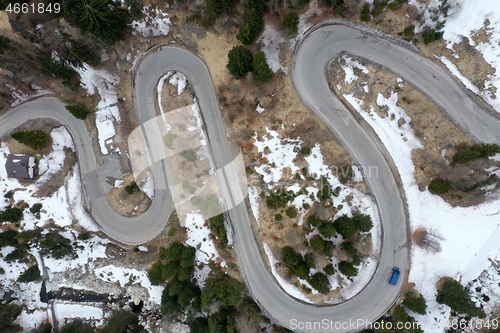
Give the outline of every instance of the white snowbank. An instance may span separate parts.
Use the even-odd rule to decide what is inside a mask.
[[[140,20],[134,20],[131,24],[132,28],[134,29],[132,33],[135,35],[139,34],[145,37],[149,37],[166,36],[170,32],[171,26],[171,22],[168,16],[168,13],[164,12],[160,9],[154,8],[150,5],[142,7],[142,12],[145,17]]]
[[[252,212],[256,221],[257,221],[258,225],[260,225],[259,221],[260,211],[260,205],[261,199],[259,193],[259,189],[255,187],[249,186],[248,189],[248,195],[251,206]]]
[[[138,286],[147,289],[149,296],[148,301],[158,304],[161,304],[161,294],[163,290],[163,286],[152,286],[146,271],[112,265],[108,265],[106,266],[98,267],[94,270],[96,277],[104,281],[114,283],[118,283],[121,287],[129,289]]]
[[[99,142],[102,154],[105,155],[110,153],[105,145],[111,143],[113,138],[116,134],[114,124],[121,121],[119,110],[117,105],[118,101],[116,87],[119,82],[119,76],[110,73],[104,69],[100,70],[94,69],[84,62],[83,67],[74,67],[81,77],[81,86],[85,89],[89,95],[93,95],[97,91],[101,98],[97,106],[97,110],[95,114],[96,118],[96,125],[98,132]]]
[[[486,62],[495,69],[495,73],[489,77],[485,83],[485,88],[480,95],[500,113],[500,101],[496,95],[486,90],[492,87],[497,93],[500,88],[500,7],[496,5],[490,0],[477,0],[473,1],[461,0],[449,0],[445,5],[449,5],[448,16],[444,16],[439,9],[443,5],[442,1],[434,0],[428,1],[410,0],[409,3],[416,6],[423,16],[422,21],[425,23],[416,25],[416,32],[420,32],[425,25],[433,27],[439,22],[445,22],[443,30],[443,37],[446,42],[449,49],[453,50],[454,45],[460,43],[465,39],[471,46],[476,48],[483,56]],[[482,28],[488,36],[488,41],[477,43],[471,38],[477,35]],[[456,70],[449,69],[460,78],[464,77]]]
[[[254,138],[254,143],[262,157],[266,158],[269,164],[263,164],[255,168],[256,172],[263,175],[265,183],[278,182],[282,177],[283,168],[290,168],[292,176],[300,169],[293,161],[298,154],[293,150],[300,147],[302,141],[298,139],[284,139],[285,144],[282,144],[282,139],[279,138],[279,133],[266,127],[267,132],[271,137],[264,135],[260,142],[255,134]]]
[[[372,108],[367,112],[362,102],[351,95],[343,95],[374,130],[388,150],[396,165],[402,180],[408,205],[411,229],[424,228],[433,235],[442,250],[433,252],[413,245],[409,281],[415,283],[418,290],[427,300],[428,312],[425,316],[415,315],[425,332],[443,332],[448,323],[450,311],[448,307],[439,305],[435,302],[436,282],[441,278],[447,276],[459,279],[465,285],[490,266],[489,258],[494,258],[499,254],[498,241],[500,234],[500,228],[498,221],[500,206],[497,200],[468,208],[452,207],[438,196],[432,195],[429,191],[420,192],[413,176],[415,168],[411,154],[413,150],[422,146],[409,125],[409,118],[403,110],[396,106],[397,94],[393,93],[387,98],[379,94],[377,103],[388,107],[388,117],[382,118],[375,113]],[[401,118],[406,119],[406,124],[400,127],[397,122]]]
[[[56,302],[54,305],[54,312],[57,320],[60,326],[64,324],[66,319],[71,318],[94,319],[101,320],[104,317],[103,310],[97,307],[90,305],[77,304],[67,303],[60,303]]]

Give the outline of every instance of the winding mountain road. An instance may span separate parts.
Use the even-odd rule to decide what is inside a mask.
[[[488,142],[500,142],[497,119],[477,106],[440,67],[414,52],[380,38],[353,28],[337,25],[331,25],[315,29],[303,40],[295,55],[292,73],[296,88],[304,102],[324,121],[343,143],[356,162],[363,167],[377,167],[378,175],[365,175],[377,203],[383,228],[382,250],[379,265],[369,284],[356,297],[337,305],[320,307],[304,303],[291,297],[281,289],[266,267],[253,232],[245,203],[241,203],[229,211],[235,237],[235,244],[241,271],[252,295],[264,310],[284,326],[300,332],[346,332],[358,330],[381,316],[397,298],[404,275],[396,287],[387,284],[392,266],[401,266],[403,274],[408,270],[407,225],[404,203],[392,172],[379,147],[380,143],[365,132],[335,95],[329,90],[325,72],[329,61],[344,52],[359,56],[387,67],[403,77],[436,101],[459,124],[478,140]],[[151,207],[146,213],[134,218],[126,218],[116,213],[105,200],[103,185],[89,135],[83,123],[69,114],[56,98],[41,98],[21,105],[0,118],[0,133],[4,134],[22,123],[35,118],[52,118],[66,126],[73,136],[81,172],[87,209],[104,232],[121,243],[138,244],[152,239],[164,229],[173,206],[166,182],[165,164],[155,163],[152,168],[156,191]],[[208,70],[200,59],[187,51],[173,47],[159,47],[150,51],[142,60],[137,69],[133,93],[138,123],[142,124],[156,116],[155,94],[157,82],[164,73],[171,70],[182,72],[193,85],[202,112],[214,158],[218,169],[226,166],[233,158]],[[223,171],[225,185],[228,189],[231,171]]]

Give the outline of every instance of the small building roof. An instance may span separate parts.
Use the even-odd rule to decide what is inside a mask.
[[[27,154],[9,154],[6,161],[5,166],[7,172],[7,176],[11,178],[16,178],[33,179],[35,176],[35,158]]]

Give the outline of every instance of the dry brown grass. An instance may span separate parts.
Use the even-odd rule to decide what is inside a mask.
[[[465,164],[451,165],[451,159],[456,150],[456,146],[460,144],[470,144],[475,143],[465,132],[450,119],[444,111],[425,95],[406,81],[399,85],[395,74],[389,70],[378,65],[374,65],[364,59],[352,58],[366,65],[370,73],[366,75],[355,68],[355,74],[360,78],[348,85],[344,82],[345,74],[341,66],[344,60],[332,60],[328,68],[330,87],[338,95],[351,110],[354,116],[361,121],[361,117],[342,96],[349,93],[364,101],[364,110],[368,110],[370,105],[378,115],[383,118],[387,116],[386,110],[379,107],[376,101],[378,94],[388,97],[392,92],[397,92],[399,97],[397,105],[402,108],[411,119],[410,125],[424,149],[413,149],[412,156],[415,167],[414,177],[421,191],[425,190],[433,178],[439,177],[449,180],[452,185],[452,190],[442,197],[448,202],[453,205],[467,206],[476,205],[484,201],[489,193],[479,189],[468,192],[463,190],[483,181],[489,176],[484,170],[492,166],[500,167],[500,164],[492,160],[478,160]],[[367,82],[369,86],[369,92],[364,92],[362,82]],[[405,120],[401,119],[398,123],[400,127]],[[341,90],[336,86],[341,85]]]
[[[123,189],[128,185],[135,180],[134,179],[133,175],[129,174],[124,177],[124,182],[121,188],[113,188],[110,192],[106,193],[106,197],[109,203],[114,210],[122,215],[127,216],[135,216],[139,215],[144,212],[150,207],[151,201],[147,195],[141,191],[137,191],[133,194],[129,194]]]

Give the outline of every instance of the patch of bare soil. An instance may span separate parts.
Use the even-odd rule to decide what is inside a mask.
[[[179,96],[177,87],[170,84],[168,78],[163,86],[161,100],[164,111],[167,112],[181,108],[193,104],[194,95],[194,91],[192,86],[189,82],[183,92]],[[160,115],[159,110],[158,111],[158,115]]]
[[[109,204],[113,207],[114,210],[125,216],[134,216],[139,215],[145,212],[149,207],[151,203],[150,199],[144,192],[140,191],[136,191],[132,194],[128,194],[124,189],[126,185],[128,185],[134,181],[133,175],[129,174],[124,177],[124,182],[122,186],[118,188],[114,188],[105,195],[107,199]]]
[[[397,105],[405,110],[411,120],[410,124],[416,136],[425,148],[413,150],[413,161],[416,167],[414,175],[421,191],[425,190],[433,178],[442,178],[448,180],[452,186],[452,190],[442,197],[452,205],[468,206],[476,205],[484,201],[491,193],[491,189],[485,192],[479,188],[470,191],[464,190],[488,179],[488,174],[484,169],[494,166],[498,167],[499,163],[492,160],[478,160],[465,164],[452,165],[451,160],[459,144],[473,144],[473,140],[447,116],[445,112],[426,96],[417,89],[407,82],[398,82],[398,77],[392,72],[378,65],[374,65],[363,59],[352,58],[366,65],[370,74],[363,74],[360,70],[354,69],[358,79],[349,84],[345,84],[345,73],[341,67],[346,64],[342,58],[332,60],[328,69],[329,82],[332,90],[343,100],[345,105],[349,106],[355,117],[362,119],[359,115],[342,96],[351,92],[355,97],[364,101],[365,111],[370,105],[381,118],[388,116],[386,110],[378,106],[376,101],[379,93],[388,98],[392,92],[397,92],[399,97]],[[404,124],[404,120],[400,119],[398,123],[400,127]],[[369,87],[369,91],[365,93],[365,83]]]

